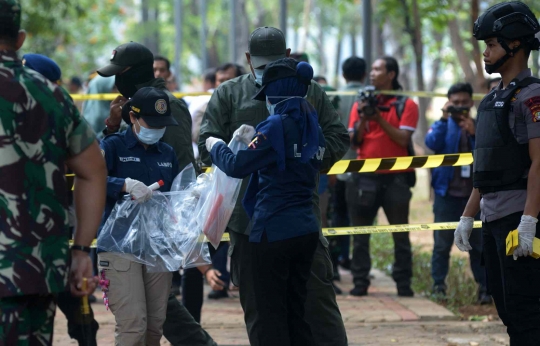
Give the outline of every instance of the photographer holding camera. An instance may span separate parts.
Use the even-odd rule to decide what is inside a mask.
[[[425,139],[426,146],[438,154],[462,153],[471,152],[475,144],[475,122],[470,116],[470,109],[474,103],[472,98],[473,92],[472,86],[468,83],[459,83],[451,86],[447,93],[448,101],[443,107],[441,119],[432,125]],[[473,187],[472,174],[472,165],[457,167],[440,167],[432,169],[432,184],[435,194],[433,209],[436,222],[454,222],[458,221],[466,205]],[[443,298],[446,296],[446,288],[445,280],[448,273],[450,253],[454,239],[452,233],[443,230],[434,232],[434,246],[432,260],[433,295]],[[481,229],[473,229],[469,241],[473,249],[469,252],[471,269],[475,280],[479,284],[478,297],[478,304],[491,304],[491,298],[486,292],[486,279],[484,271],[481,265],[482,244]]]
[[[370,81],[373,88],[362,91],[358,100],[351,109],[349,124],[352,145],[357,148],[357,159],[408,156],[412,154],[411,137],[416,127],[418,119],[418,107],[414,101],[405,97],[398,97],[391,95],[375,95],[376,90],[400,90],[401,86],[398,81],[399,65],[393,57],[383,57],[374,61],[370,75]],[[351,223],[356,226],[372,225],[380,207],[384,210],[390,224],[408,224],[409,205],[412,194],[410,190],[415,181],[414,170],[402,170],[356,174],[347,183],[347,201]],[[395,259],[392,276],[396,283],[399,296],[410,297],[414,295],[411,288],[412,266],[412,254],[408,232],[392,233],[395,247]],[[355,287],[349,293],[354,296],[365,296],[368,292],[371,263],[369,248],[370,234],[355,235],[351,270]]]

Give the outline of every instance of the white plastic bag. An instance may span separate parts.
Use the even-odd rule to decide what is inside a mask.
[[[212,170],[211,185],[200,209],[197,210],[197,222],[201,227],[203,232],[213,246],[217,249],[235,207],[242,181],[243,180],[229,177],[216,166],[212,164]],[[244,149],[248,146],[242,142],[234,139],[228,144],[231,151],[236,154],[240,150]]]

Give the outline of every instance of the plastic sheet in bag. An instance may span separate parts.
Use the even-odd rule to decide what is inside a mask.
[[[197,222],[202,228],[202,230],[212,245],[217,249],[235,206],[241,186],[242,180],[230,177],[220,170],[217,166],[213,165],[212,172],[211,185],[201,206],[197,211]],[[247,147],[244,143],[233,138],[229,144],[231,151],[236,154],[240,150],[244,149]]]

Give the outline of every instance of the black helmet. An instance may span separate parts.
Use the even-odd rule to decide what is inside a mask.
[[[528,6],[521,2],[517,1],[511,1],[498,4],[491,7],[484,12],[475,22],[473,32],[473,36],[478,40],[485,40],[489,38],[494,37],[512,40],[520,38],[533,37],[536,33],[540,32],[540,24]]]

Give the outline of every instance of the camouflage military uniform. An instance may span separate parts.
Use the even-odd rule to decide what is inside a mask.
[[[36,72],[24,68],[14,51],[0,50],[0,166],[0,345],[28,344],[29,340],[39,344],[48,344],[52,336],[55,302],[53,294],[66,290],[68,267],[68,241],[70,237],[67,219],[68,193],[66,186],[64,164],[67,158],[83,151],[95,140],[95,136],[74,105],[58,87]]]

